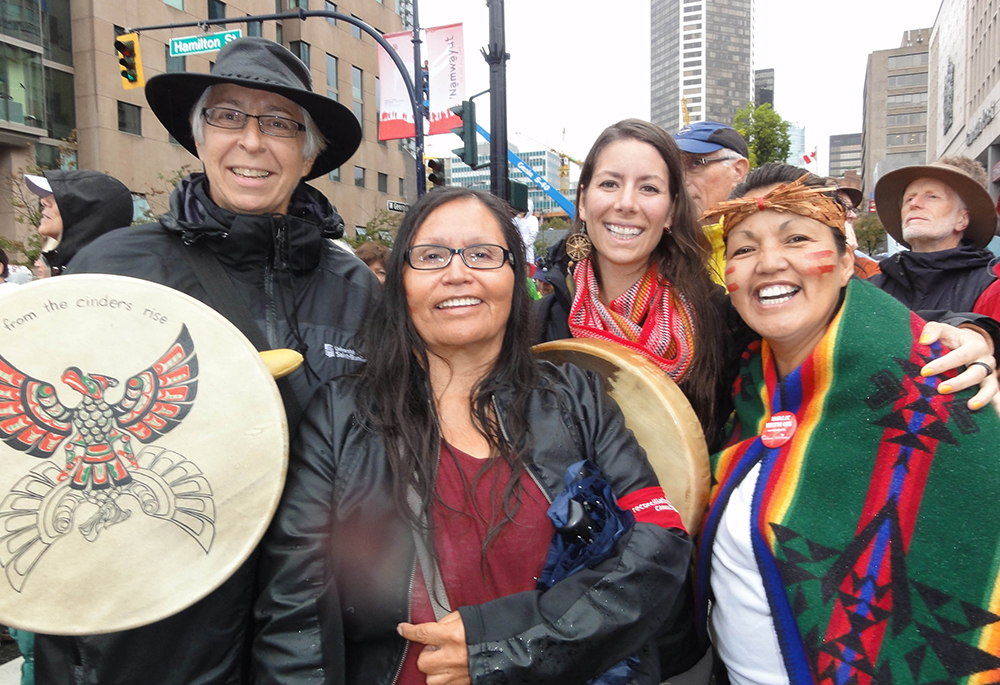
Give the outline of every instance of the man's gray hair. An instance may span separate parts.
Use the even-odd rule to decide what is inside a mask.
[[[308,158],[316,156],[326,148],[328,143],[305,108],[299,106],[305,128],[305,138],[303,148],[303,157]],[[217,86],[213,85],[205,89],[192,109],[190,122],[191,126],[192,136],[197,143],[202,144],[204,140],[204,118],[201,113],[208,103],[212,90]]]

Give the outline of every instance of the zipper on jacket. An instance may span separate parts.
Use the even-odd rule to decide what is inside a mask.
[[[283,222],[277,229],[272,251],[265,265],[264,281],[265,299],[265,336],[272,348],[284,347],[277,338],[277,315],[274,294],[274,265],[278,258],[278,253],[285,239],[285,227]],[[272,217],[272,228],[274,220]]]
[[[417,565],[416,557],[414,560],[409,583],[409,587],[407,601],[407,622],[411,622],[412,616],[412,595],[415,583],[415,577]],[[392,680],[389,685],[396,685],[402,671],[408,651],[410,642],[406,640],[403,653]]]
[[[495,393],[491,398],[494,409],[497,419],[497,423],[500,428],[504,440],[513,448],[512,442],[508,433],[501,414]],[[552,504],[553,498],[542,484],[529,464],[525,464],[525,470],[529,475],[542,493],[548,503]]]

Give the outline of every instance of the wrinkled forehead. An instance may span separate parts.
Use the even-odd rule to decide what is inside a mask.
[[[279,94],[264,90],[249,88],[234,84],[222,84],[211,87],[207,101],[208,107],[228,106],[254,114],[282,114],[293,117],[299,117],[302,111],[299,105]]]
[[[938,179],[927,177],[923,177],[915,180],[908,185],[904,192],[904,198],[913,194],[925,192],[933,192],[944,197],[952,199],[958,196],[955,192],[947,183]]]

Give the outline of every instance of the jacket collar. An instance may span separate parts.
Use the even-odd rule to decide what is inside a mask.
[[[219,259],[237,270],[254,270],[266,263],[297,273],[312,271],[319,264],[324,238],[338,238],[343,235],[343,220],[325,197],[311,186],[301,182],[294,191],[287,214],[238,214],[219,207],[209,196],[207,176],[197,172],[182,180],[171,197],[170,211],[161,217],[160,223],[169,231],[180,235],[185,243],[191,244],[202,240],[214,251]]]

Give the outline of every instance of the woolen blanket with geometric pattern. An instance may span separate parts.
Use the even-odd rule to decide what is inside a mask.
[[[939,395],[937,385],[955,374],[922,378],[919,368],[945,352],[937,343],[928,347],[917,342],[924,322],[876,287],[854,279],[849,283],[843,306],[819,344],[800,367],[779,382],[767,342],[755,343],[743,356],[740,376],[734,387],[735,421],[729,447],[712,457],[713,487],[699,546],[697,585],[699,628],[704,636],[709,599],[712,544],[729,495],[756,463],[762,464],[751,507],[751,538],[788,675],[793,684],[942,684],[983,685],[1000,682],[1000,421],[991,406],[973,413],[964,406],[971,392]],[[794,414],[798,425],[788,442],[768,448],[761,437],[770,416],[784,410]]]

